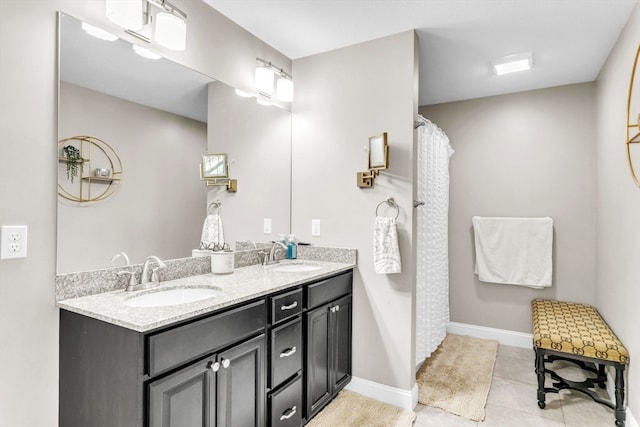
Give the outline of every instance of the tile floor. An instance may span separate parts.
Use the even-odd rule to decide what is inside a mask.
[[[557,394],[546,394],[546,407],[543,411],[537,407],[537,384],[534,368],[534,350],[500,345],[498,350],[491,388],[487,401],[485,421],[476,422],[451,414],[439,409],[418,404],[415,410],[417,417],[414,427],[615,427],[613,410],[594,402],[588,397],[578,392],[564,390]],[[583,379],[582,371],[565,362],[554,362],[563,365],[557,367],[559,374],[569,379],[578,380]]]

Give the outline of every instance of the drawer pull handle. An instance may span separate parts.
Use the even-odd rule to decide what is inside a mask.
[[[280,358],[283,358],[291,356],[296,353],[297,349],[294,345],[292,348],[280,353]]]
[[[281,311],[284,311],[293,309],[297,307],[299,302],[295,301],[289,305],[285,305],[281,306]]]
[[[288,409],[281,415],[280,419],[281,421],[284,420],[290,419],[296,412],[298,407],[294,406],[292,408]]]
[[[220,368],[220,364],[219,362],[215,362],[210,365],[210,369],[214,372],[218,372]]]
[[[226,369],[227,368],[230,366],[230,360],[228,359],[223,359],[222,362],[222,367]]]

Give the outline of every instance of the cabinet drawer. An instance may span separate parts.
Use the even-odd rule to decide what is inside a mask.
[[[302,414],[302,377],[299,376],[287,386],[272,394],[270,400],[270,415],[271,421],[270,426],[275,427],[300,427],[302,422],[301,418]]]
[[[307,288],[306,303],[306,308],[312,308],[333,300],[352,291],[352,271],[321,281],[308,286]]]
[[[301,317],[271,330],[271,351],[270,355],[271,361],[271,380],[270,382],[271,388],[275,388],[282,382],[292,376],[302,368],[302,326]]]
[[[264,329],[266,321],[266,302],[262,300],[238,308],[181,326],[147,337],[147,363],[146,372],[152,376],[208,353],[239,341]]]
[[[275,324],[283,320],[296,315],[302,311],[302,289],[297,289],[271,298],[271,323]]]

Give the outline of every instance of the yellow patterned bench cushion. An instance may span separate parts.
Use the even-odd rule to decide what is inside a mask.
[[[596,309],[588,305],[583,304],[541,299],[532,300],[533,338],[535,347],[620,363],[629,364],[629,354],[627,350],[599,314]]]

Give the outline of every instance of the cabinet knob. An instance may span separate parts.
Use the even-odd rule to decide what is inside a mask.
[[[339,311],[340,307],[341,306],[337,305],[336,304],[335,309],[336,312]]]
[[[279,357],[282,358],[283,358],[291,356],[296,353],[297,349],[295,346],[291,348],[286,350],[286,351],[281,352]]]
[[[280,418],[281,421],[284,420],[291,418],[296,412],[298,407],[294,406],[293,407],[288,409],[284,412],[283,413]]]
[[[221,363],[222,363],[222,367],[226,369],[227,368],[230,366],[230,360],[228,359],[223,359]]]
[[[281,311],[284,311],[293,309],[297,307],[299,302],[295,301],[294,302],[288,305],[285,305],[281,306]]]
[[[210,364],[210,369],[214,372],[215,372],[219,371],[220,367],[220,363],[219,362],[215,362]]]

